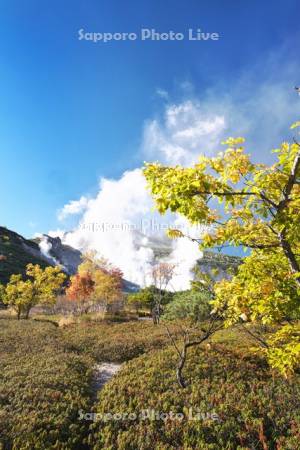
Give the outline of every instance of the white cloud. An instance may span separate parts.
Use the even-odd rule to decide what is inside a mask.
[[[167,261],[176,265],[173,278],[172,279],[170,285],[174,291],[189,289],[190,288],[191,270],[194,266],[196,261],[202,257],[203,253],[199,251],[198,245],[190,239],[185,238],[181,238],[173,241],[173,250]],[[180,216],[176,216],[174,223],[174,228],[184,230],[185,233],[191,237],[199,238],[201,234],[201,230],[196,227],[192,227],[184,217]]]
[[[293,79],[299,71],[298,65],[286,66],[271,58],[264,66],[254,68],[254,72],[261,75],[260,81],[255,74],[246,74],[232,86],[224,86],[220,84],[203,94],[201,98],[195,98],[194,90],[188,89],[192,96],[174,104],[166,103],[162,115],[145,122],[142,149],[144,158],[148,160],[158,160],[166,164],[190,164],[196,161],[200,153],[211,155],[220,150],[220,141],[229,136],[246,136],[249,149],[256,159],[265,162],[271,158],[270,150],[281,142],[282,136],[288,137],[288,125],[298,118],[299,100],[292,87],[298,82]],[[64,206],[60,212],[60,218],[64,218],[71,214],[82,214],[79,227],[64,237],[65,242],[82,250],[96,249],[98,253],[106,257],[123,270],[125,277],[140,284],[150,281],[149,275],[155,254],[150,247],[169,245],[161,229],[157,230],[152,224],[177,220],[183,221],[171,215],[162,218],[156,213],[151,212],[152,200],[146,188],[141,169],[126,172],[117,180],[102,179],[97,196],[89,200],[85,196]],[[197,245],[188,240],[172,241],[173,248],[169,260],[177,263],[176,274],[171,283],[175,289],[187,289],[191,277],[190,271],[200,254]],[[162,91],[160,95],[166,99],[166,95]],[[134,230],[129,230],[130,225]]]
[[[88,208],[89,202],[88,198],[84,196],[82,196],[79,200],[75,200],[71,201],[62,208],[62,209],[58,211],[58,218],[61,222],[62,221],[71,215],[81,214],[85,210]]]
[[[170,241],[165,234],[165,230],[170,223],[187,226],[187,222],[183,219],[179,222],[174,215],[168,214],[163,218],[156,212],[152,211],[153,203],[152,199],[146,188],[146,182],[140,168],[124,173],[120,180],[101,179],[98,195],[89,201],[88,207],[82,217],[78,228],[72,232],[64,235],[63,242],[83,251],[91,249],[96,250],[98,254],[105,257],[122,270],[126,279],[142,285],[151,283],[151,269],[155,259],[153,247],[168,249],[171,254],[167,259],[178,264],[175,275],[171,283],[174,289],[185,289],[189,287],[190,276],[189,272],[197,258],[201,256],[197,244],[193,243],[186,238],[179,241]]]
[[[196,100],[189,100],[179,104],[166,105],[162,120],[156,119],[152,120],[146,123],[144,130],[143,143],[143,151],[146,157],[151,159],[156,158],[168,164],[181,164],[188,165],[195,161],[197,156],[204,147],[206,151],[209,155],[214,150],[220,139],[221,134],[225,128],[225,120],[224,115],[218,115],[211,112],[208,114],[203,111],[201,103]]]
[[[58,237],[62,240],[64,237],[66,232],[64,232],[66,231],[61,229],[57,229],[55,230],[51,230],[47,232],[47,235],[51,237]]]
[[[167,91],[163,89],[159,88],[157,88],[156,91],[157,96],[158,96],[163,99],[166,100],[170,99],[169,98],[169,95]]]
[[[65,242],[82,250],[93,249],[123,270],[125,277],[132,281],[143,284],[145,278],[149,272],[154,255],[151,249],[138,245],[139,234],[134,229],[140,231],[141,223],[149,218],[152,202],[149,194],[146,190],[145,180],[140,169],[125,172],[119,180],[101,179],[98,195],[89,202],[89,206],[83,216],[77,229],[66,236]]]

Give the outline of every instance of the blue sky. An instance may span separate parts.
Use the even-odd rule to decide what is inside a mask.
[[[59,227],[57,212],[69,201],[96,194],[100,177],[119,179],[124,171],[141,166],[145,156],[145,126],[155,119],[163,135],[164,113],[169,104],[181,104],[187,101],[197,102],[206,114],[228,114],[232,121],[227,131],[239,128],[239,113],[243,116],[241,131],[249,130],[250,142],[262,144],[269,129],[276,128],[281,132],[299,109],[300,104],[291,88],[300,81],[299,64],[299,19],[300,7],[297,0],[258,1],[183,0],[121,1],[112,0],[32,1],[0,0],[0,56],[1,72],[0,95],[0,223],[27,236]],[[164,31],[172,30],[185,33],[190,28],[220,33],[220,41],[192,42],[187,40],[172,42],[137,41],[129,42],[94,43],[78,40],[78,30],[101,32],[137,32],[144,27]],[[260,146],[256,156],[267,157]],[[260,116],[261,103],[264,109],[263,122]],[[168,92],[168,97],[158,93],[163,91]],[[254,125],[245,124],[252,119]]]

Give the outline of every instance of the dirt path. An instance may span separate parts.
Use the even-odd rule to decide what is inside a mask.
[[[93,384],[93,389],[95,397],[96,397],[99,390],[101,390],[104,385],[120,370],[122,365],[114,363],[110,363],[106,362],[108,363],[103,363],[95,365],[95,370]]]

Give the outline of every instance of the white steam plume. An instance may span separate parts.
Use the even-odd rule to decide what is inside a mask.
[[[172,241],[166,237],[165,232],[168,226],[182,226],[187,227],[187,222],[182,220],[178,222],[178,216],[171,214],[162,217],[157,213],[153,212],[153,202],[149,193],[141,169],[137,169],[123,173],[122,177],[118,180],[101,179],[99,191],[96,197],[88,200],[83,196],[78,202],[73,201],[63,207],[59,214],[59,218],[63,219],[84,209],[78,228],[71,233],[67,233],[63,239],[65,243],[84,251],[90,249],[95,250],[121,269],[128,280],[143,285],[151,283],[151,269],[155,261],[155,256],[157,252],[163,253],[164,259],[176,264],[176,272],[171,282],[171,286],[176,290],[189,288],[189,282],[191,278],[191,271],[197,259],[201,257],[198,245],[187,239],[183,239]],[[202,143],[209,141],[211,146],[219,140],[225,123],[224,117],[214,115],[204,116],[198,102],[187,101],[182,104],[166,106],[164,117],[160,124],[157,120],[148,123],[144,130],[143,150],[149,159],[152,154],[159,155],[160,159],[170,164],[177,163],[187,164],[196,161],[199,148]]]
[[[244,135],[250,144],[248,148],[256,159],[267,163],[270,159],[270,150],[279,144],[281,138],[292,122],[297,119],[299,104],[293,89],[295,76],[299,73],[299,62],[288,67],[282,63],[282,55],[277,54],[256,67],[253,74],[248,73],[235,82],[233,86],[222,86],[222,80],[215,90],[207,91],[201,102],[195,96],[176,104],[169,103],[169,94],[161,89],[157,92],[165,102],[165,108],[162,116],[147,122],[144,127],[142,148],[143,158],[150,161],[157,160],[170,165],[178,164],[189,165],[196,161],[200,153],[211,155],[220,150],[220,141],[229,136]],[[201,255],[197,245],[186,239],[167,240],[163,227],[156,224],[168,224],[180,219],[172,214],[161,218],[157,213],[151,212],[152,200],[145,187],[145,181],[140,169],[125,172],[119,180],[102,179],[97,197],[88,200],[84,196],[77,202],[70,202],[60,212],[60,217],[64,219],[71,214],[82,214],[79,226],[72,232],[65,235],[63,241],[81,250],[94,249],[123,270],[125,277],[142,285],[150,282],[149,276],[156,252],[155,247],[171,251],[167,259],[177,264],[176,273],[171,282],[175,290],[188,288],[191,277],[190,270]],[[256,73],[261,75],[258,80]]]
[[[56,258],[51,255],[50,251],[52,247],[52,245],[47,236],[43,234],[39,234],[39,233],[35,235],[40,239],[39,243],[39,247],[41,251],[41,252],[47,259],[51,261],[56,265],[61,266],[61,264]]]
[[[95,250],[102,256],[110,260],[113,264],[122,269],[125,278],[142,286],[151,283],[151,269],[155,261],[155,255],[156,249],[170,253],[168,260],[178,264],[172,285],[176,290],[188,288],[190,276],[189,271],[197,258],[201,256],[197,246],[189,241],[183,240],[179,242],[169,240],[165,235],[165,230],[173,221],[173,217],[169,215],[162,219],[158,214],[151,211],[152,205],[152,200],[146,188],[146,184],[141,169],[136,169],[124,173],[119,180],[101,179],[99,192],[96,198],[90,201],[89,207],[84,214],[77,229],[65,235],[63,242],[83,251],[91,249]],[[184,255],[184,245],[188,251]],[[181,256],[179,262],[177,255]]]

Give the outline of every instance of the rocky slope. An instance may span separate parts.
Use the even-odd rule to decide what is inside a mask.
[[[45,234],[41,236],[32,240],[39,245],[40,250],[48,260],[51,265],[56,264],[61,265],[68,274],[72,275],[76,273],[78,265],[82,262],[81,257],[82,255],[80,251],[70,246],[63,244],[59,237],[51,237]]]
[[[0,283],[6,283],[9,279],[10,275],[14,273],[19,273],[24,274],[27,263],[39,264],[43,267],[50,265],[61,265],[64,271],[69,275],[76,273],[77,268],[81,261],[81,252],[67,245],[63,244],[59,237],[51,237],[47,235],[41,235],[40,237],[30,240],[26,239],[17,233],[4,227],[0,227]],[[206,272],[212,269],[218,269],[218,274],[217,278],[224,278],[241,263],[241,258],[221,254],[212,252],[204,252],[203,258],[199,259],[198,263],[202,271]],[[156,257],[160,259],[166,258],[172,249],[166,245],[165,241],[155,238],[147,238],[147,244],[142,243],[152,248]],[[124,279],[124,288],[125,292],[131,292],[136,291],[139,287],[135,284]],[[139,236],[140,239],[144,242],[145,237]]]
[[[43,267],[49,266],[49,262],[41,252],[38,243],[24,238],[20,235],[4,227],[0,227],[0,283],[6,283],[12,274],[25,274],[26,265],[30,263],[41,265]]]
[[[11,274],[25,274],[26,266],[28,263],[38,264],[43,267],[50,265],[61,265],[64,271],[69,275],[76,273],[78,265],[81,263],[81,252],[69,246],[62,243],[59,237],[54,238],[47,235],[43,235],[37,238],[30,240],[26,239],[17,233],[4,227],[0,227],[0,283],[4,284],[8,282]],[[124,292],[133,292],[138,290],[138,286],[128,280],[124,280]]]

